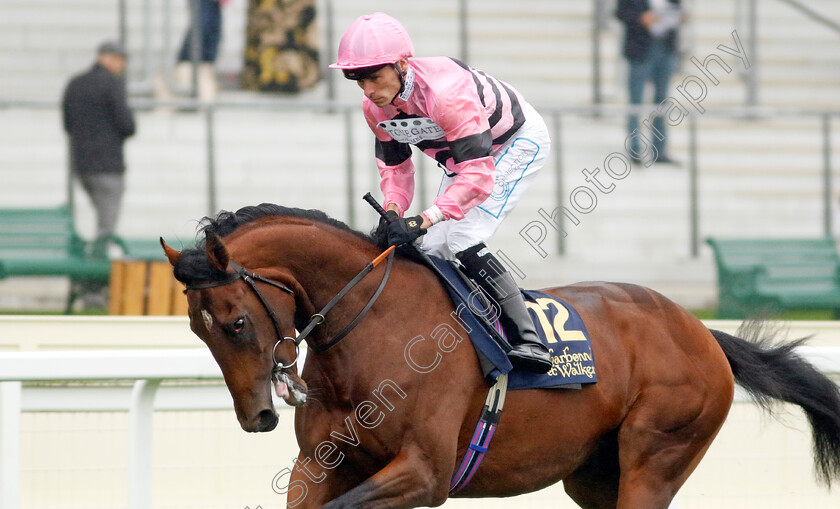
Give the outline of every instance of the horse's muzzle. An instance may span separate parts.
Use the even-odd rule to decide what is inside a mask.
[[[252,426],[249,426],[250,430],[243,425],[243,429],[248,432],[269,432],[275,429],[279,420],[277,413],[274,409],[265,409],[260,411]]]

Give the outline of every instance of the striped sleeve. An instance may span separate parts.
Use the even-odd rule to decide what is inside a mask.
[[[413,200],[414,190],[414,177],[415,169],[411,158],[412,152],[409,145],[400,143],[393,139],[383,130],[377,126],[377,122],[366,101],[363,105],[364,116],[370,128],[376,137],[375,144],[376,163],[380,176],[380,188],[383,194],[383,206],[387,208],[389,204],[394,203],[398,206],[401,215],[409,208]]]

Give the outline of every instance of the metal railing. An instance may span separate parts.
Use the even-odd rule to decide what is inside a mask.
[[[752,65],[743,74],[746,92],[744,105],[748,107],[757,107],[760,103],[759,71],[760,67],[758,38],[759,22],[758,0],[735,0],[734,9],[734,24],[742,32],[747,33],[747,53],[751,55]],[[593,5],[591,46],[592,75],[592,104],[600,104],[602,99],[601,66],[601,35],[607,26],[606,19],[610,17],[608,7],[613,6],[616,1],[604,0],[594,0]],[[778,0],[794,9],[819,25],[824,26],[840,36],[840,23],[822,14],[798,0]]]
[[[133,91],[146,93],[152,90],[155,71],[161,71],[168,88],[188,97],[197,97],[197,67],[199,58],[200,36],[197,0],[190,0],[190,24],[192,28],[193,44],[192,60],[193,65],[192,82],[189,89],[179,89],[175,84],[171,65],[157,61],[152,46],[152,31],[153,15],[152,0],[143,0],[141,5],[142,53],[143,71],[140,78],[131,82],[130,87]],[[744,104],[748,107],[757,107],[760,103],[758,36],[759,23],[758,0],[735,0],[734,23],[746,33],[746,43],[753,62],[749,69],[743,71],[746,92]],[[610,0],[594,0],[592,10],[590,54],[592,72],[591,81],[591,103],[595,105],[601,104],[603,99],[601,37],[609,25],[608,21],[612,16],[611,9],[615,2]],[[334,0],[320,0],[320,9],[325,19],[324,51],[321,52],[323,75],[326,82],[326,100],[333,101],[337,98],[335,73],[329,72],[326,67],[334,55],[340,27],[336,27]],[[469,61],[470,29],[470,4],[468,0],[458,0],[457,13],[457,35],[458,57],[463,61]],[[779,0],[820,25],[840,34],[840,24],[797,0]],[[160,13],[164,34],[163,55],[173,55],[171,28],[172,0],[163,0]],[[128,32],[128,17],[127,0],[119,0],[118,13],[118,24],[120,37],[125,44]]]
[[[758,39],[759,21],[758,0],[736,0],[734,22],[736,26],[744,28],[747,34],[747,40],[748,54],[751,55],[752,64],[749,69],[745,71],[745,78],[746,94],[745,105],[755,108],[759,103],[759,82],[758,78],[760,67],[760,57]],[[797,0],[777,0],[791,7],[815,22],[830,29],[840,36],[840,24],[823,15]]]
[[[357,191],[353,176],[355,172],[353,120],[361,113],[358,105],[332,102],[310,102],[265,98],[249,100],[240,98],[236,101],[219,101],[206,103],[195,100],[159,101],[148,99],[135,99],[130,102],[133,107],[142,110],[152,110],[158,108],[178,108],[203,117],[205,133],[204,146],[207,164],[207,213],[212,216],[218,212],[216,116],[219,111],[239,109],[289,111],[311,111],[338,116],[343,124],[344,137],[342,147],[345,163],[345,183],[346,211],[344,220],[352,226],[356,226],[356,211],[361,193]],[[832,198],[833,190],[833,173],[832,120],[840,117],[840,110],[757,108],[707,108],[701,116],[706,117],[736,119],[758,122],[786,117],[810,118],[820,123],[821,149],[821,213],[822,230],[825,235],[831,235],[833,230]],[[537,108],[547,120],[552,131],[554,159],[553,165],[556,183],[553,195],[556,209],[564,208],[568,197],[564,180],[564,152],[568,149],[564,139],[563,123],[567,117],[588,117],[606,121],[626,118],[627,114],[648,115],[652,106],[585,105],[581,106],[554,106]],[[701,241],[700,224],[699,189],[702,173],[698,160],[698,138],[700,129],[696,115],[687,115],[688,143],[686,215],[689,232],[689,251],[692,257],[698,257]],[[59,108],[57,101],[0,101],[0,108]],[[559,234],[555,251],[561,255],[566,253],[565,237]],[[422,179],[424,157],[416,158]],[[68,179],[68,195],[72,196],[72,185]],[[422,194],[426,186],[421,185],[417,187]],[[420,194],[420,200],[427,203],[426,197]],[[613,147],[623,153],[623,147]]]
[[[772,119],[784,116],[794,116],[818,119],[821,125],[822,161],[821,201],[822,215],[822,231],[827,236],[831,236],[833,229],[832,206],[832,143],[831,120],[836,117],[840,118],[840,110],[815,110],[795,108],[788,109],[744,107],[742,108],[711,108],[704,111],[703,116],[760,121],[762,119]],[[557,188],[555,192],[558,207],[562,207],[565,195],[563,181],[563,136],[561,127],[563,118],[570,115],[582,115],[605,118],[620,116],[622,118],[628,114],[644,115],[650,113],[650,106],[623,106],[592,105],[577,107],[552,107],[538,108],[544,116],[551,119],[554,127],[553,142]],[[699,188],[700,170],[698,160],[698,124],[696,115],[688,115],[688,163],[688,219],[691,257],[699,256],[700,234]],[[558,238],[557,250],[558,254],[565,254],[565,240],[561,234]]]
[[[840,24],[821,14],[810,7],[797,0],[777,0],[792,7],[817,23],[829,28],[840,36]]]
[[[141,7],[142,51],[143,72],[140,78],[130,83],[131,89],[140,92],[150,92],[153,86],[154,72],[159,69],[162,73],[169,89],[191,97],[197,97],[197,68],[199,57],[200,39],[197,0],[190,0],[190,24],[193,36],[193,79],[189,90],[178,89],[175,85],[171,67],[164,62],[157,62],[152,46],[152,29],[153,15],[152,0],[143,0]],[[746,91],[745,106],[757,107],[759,103],[758,15],[758,0],[735,0],[734,23],[746,31],[748,52],[752,55],[753,65],[743,73]],[[591,103],[597,105],[603,101],[601,70],[602,62],[601,40],[602,32],[607,29],[614,1],[606,0],[595,0],[592,5],[591,40]],[[325,50],[321,52],[323,72],[327,83],[326,98],[330,102],[336,99],[336,74],[325,70],[334,55],[339,27],[335,25],[334,0],[320,0],[320,8],[325,18]],[[468,0],[458,0],[457,12],[458,40],[458,56],[463,61],[469,61],[470,31],[470,4]],[[840,24],[797,0],[777,0],[796,10],[815,22],[840,34]],[[171,0],[164,0],[160,12],[164,34],[163,53],[171,56],[173,48],[171,37]],[[121,40],[126,43],[128,31],[128,17],[127,0],[119,0],[117,23]]]

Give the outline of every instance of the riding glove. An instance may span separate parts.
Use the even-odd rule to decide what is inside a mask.
[[[378,225],[372,236],[376,244],[385,247],[389,245],[387,242],[388,238],[388,226],[390,222],[398,220],[399,216],[395,211],[389,210],[386,211],[384,216],[380,216]]]
[[[392,218],[389,211],[388,215],[387,232],[388,245],[393,245],[398,246],[402,244],[414,242],[418,238],[427,232],[426,228],[421,228],[423,221],[422,215],[418,215],[413,217],[403,218]]]

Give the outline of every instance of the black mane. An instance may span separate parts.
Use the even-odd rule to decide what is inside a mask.
[[[204,217],[199,224],[195,247],[184,249],[174,267],[174,274],[177,279],[188,286],[203,282],[224,280],[227,275],[211,266],[206,256],[205,247],[206,233],[212,233],[223,238],[231,234],[240,227],[260,218],[274,216],[298,218],[322,223],[352,234],[383,249],[387,248],[387,242],[384,236],[377,236],[373,233],[367,235],[352,229],[344,223],[331,217],[320,210],[292,208],[268,203],[243,207],[235,212],[221,211],[216,218]]]
[[[321,210],[292,208],[269,203],[263,203],[259,205],[242,207],[235,212],[221,211],[216,218],[204,217],[200,223],[198,232],[201,243],[206,233],[213,233],[222,238],[232,233],[240,227],[257,219],[270,216],[274,216],[298,218],[323,223],[355,235],[369,242],[374,242],[370,235],[366,235],[352,229],[344,223],[329,216]]]

